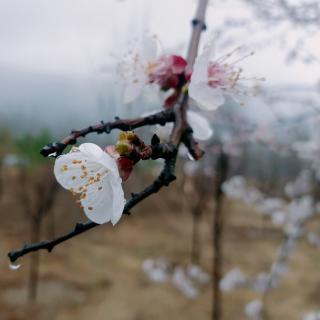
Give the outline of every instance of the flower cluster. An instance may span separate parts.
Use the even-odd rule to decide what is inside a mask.
[[[257,81],[265,80],[262,78],[247,78],[242,75],[243,71],[238,65],[242,60],[254,54],[252,52],[242,55],[242,48],[237,48],[231,52],[219,58],[214,59],[212,44],[206,45],[202,54],[197,57],[192,73],[188,69],[187,61],[183,57],[176,55],[157,54],[157,50],[156,39],[147,37],[143,40],[141,52],[132,52],[123,59],[119,65],[118,71],[119,71],[126,84],[124,99],[125,103],[135,100],[141,93],[144,87],[148,85],[154,84],[158,85],[160,89],[165,91],[170,90],[170,94],[166,98],[164,102],[165,107],[171,106],[177,101],[182,89],[189,87],[189,95],[198,103],[199,107],[205,110],[214,110],[225,103],[227,98],[231,98],[232,102],[242,105],[248,96],[255,94]]]
[[[158,44],[156,38],[146,38],[142,41],[142,48],[140,52],[131,51],[121,62],[118,67],[119,73],[126,82],[124,97],[124,102],[131,102],[141,94],[144,86],[155,85],[162,91],[167,92],[164,103],[164,107],[172,107],[178,100],[182,92],[189,90],[189,94],[198,104],[202,108],[206,110],[213,110],[225,103],[226,97],[232,97],[239,101],[238,96],[247,96],[249,91],[243,84],[243,80],[249,80],[242,77],[242,70],[235,65],[245,57],[228,62],[239,50],[238,49],[218,59],[212,60],[212,46],[206,46],[203,52],[196,60],[192,74],[186,60],[179,55],[167,54],[158,54]],[[56,178],[61,185],[79,197],[79,201],[89,219],[97,223],[104,223],[110,221],[114,224],[121,218],[125,202],[121,182],[127,180],[131,173],[136,162],[144,158],[148,158],[151,149],[145,146],[135,133],[129,131],[120,133],[118,142],[114,145],[106,147],[105,150],[91,143],[82,144],[79,148],[73,148],[70,153],[59,157],[56,162],[54,170]],[[187,120],[194,131],[195,139],[206,140],[212,136],[213,132],[207,119],[193,111],[187,111]]]
[[[278,251],[275,261],[272,263],[268,272],[260,272],[256,277],[252,278],[245,275],[237,268],[232,270],[225,274],[220,283],[220,288],[225,292],[241,287],[250,288],[256,292],[261,293],[265,295],[269,290],[278,286],[283,275],[288,272],[289,264],[289,259],[298,243],[299,239],[305,236],[312,246],[319,246],[320,242],[318,235],[312,232],[307,232],[307,222],[318,214],[319,206],[315,204],[315,199],[310,195],[311,189],[311,183],[309,173],[303,170],[300,175],[295,181],[288,183],[284,188],[290,202],[287,202],[279,198],[270,198],[260,192],[255,188],[249,186],[243,177],[236,176],[228,180],[224,185],[224,191],[228,196],[244,201],[248,204],[257,208],[259,213],[270,217],[273,223],[279,227],[282,227],[283,235],[283,239]],[[252,300],[245,308],[246,315],[251,319],[261,319],[261,315],[264,305],[261,300]]]
[[[186,265],[182,265],[175,263],[169,261],[164,258],[158,258],[156,259],[148,259],[144,260],[142,268],[145,273],[149,279],[153,282],[160,283],[170,282],[181,292],[187,297],[191,299],[194,299],[198,297],[202,288],[209,283],[210,279],[209,275],[199,266],[194,264]]]
[[[79,198],[78,201],[88,218],[92,221],[99,224],[110,221],[115,225],[119,220],[123,212],[125,201],[122,186],[122,181],[126,181],[132,172],[134,165],[141,159],[148,159],[152,154],[152,146],[148,146],[132,131],[120,132],[117,144],[108,146],[103,150],[98,146],[92,143],[85,143],[76,148],[72,148],[70,152],[57,158],[54,168],[54,173],[58,182],[66,189],[70,191]],[[159,143],[156,137],[153,142],[153,147]]]

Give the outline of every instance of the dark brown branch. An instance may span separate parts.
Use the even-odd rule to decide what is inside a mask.
[[[164,125],[170,122],[174,122],[174,115],[173,110],[168,109],[149,116],[132,119],[117,119],[112,122],[105,122],[101,121],[99,124],[93,125],[83,129],[79,130],[73,130],[70,135],[65,138],[59,142],[50,143],[41,149],[40,153],[46,157],[52,155],[55,157],[61,155],[65,148],[69,145],[74,145],[79,137],[85,137],[87,134],[94,133],[100,134],[105,133],[110,133],[114,129],[119,129],[125,131],[127,131],[144,126],[151,125]]]
[[[48,240],[37,243],[28,244],[24,245],[21,249],[14,251],[8,253],[8,257],[12,263],[16,261],[19,258],[31,252],[34,252],[40,250],[46,250],[50,253],[54,247],[65,241],[66,241],[91,229],[100,225],[93,222],[89,221],[85,223],[77,223],[74,229],[70,232],[62,236],[56,238],[52,240]],[[131,198],[125,205],[123,213],[126,214],[130,214],[130,209],[131,209],[143,200],[152,194],[158,192],[163,186],[167,186],[176,179],[175,174],[174,176],[176,156],[165,161],[164,167],[160,175],[154,182],[139,193],[132,194]]]
[[[193,158],[194,160],[198,160],[202,158],[204,154],[204,152],[200,147],[197,141],[194,139],[191,127],[188,127],[185,131],[185,132],[182,138],[182,141],[188,150],[190,154]]]
[[[174,122],[174,126],[168,143],[165,148],[169,147],[170,151],[167,155],[163,170],[157,179],[140,193],[132,194],[132,198],[126,203],[123,213],[128,215],[130,209],[152,194],[158,192],[163,186],[167,186],[176,179],[174,172],[175,168],[177,152],[181,142],[185,144],[195,159],[199,159],[203,154],[192,136],[192,130],[189,125],[186,118],[186,113],[188,106],[188,93],[185,92],[178,103],[171,109],[165,110],[150,116],[135,119],[117,120],[113,122],[105,123],[101,123],[78,131],[74,131],[67,137],[60,142],[51,144],[45,147],[41,150],[41,154],[45,156],[53,154],[55,156],[60,155],[67,146],[76,143],[78,138],[94,132],[99,134],[104,132],[109,133],[113,129],[118,129],[126,131],[147,125],[153,125],[157,124],[164,125],[169,122]],[[67,234],[49,241],[45,241],[26,245],[20,250],[9,252],[9,259],[13,262],[28,253],[44,249],[50,252],[54,247],[63,242],[97,226],[95,222],[88,222],[84,223],[78,223],[73,230]],[[204,26],[204,18],[208,0],[199,0],[196,17],[193,21],[193,29],[188,54],[188,61],[189,67],[193,67],[199,44],[200,34]],[[154,148],[153,152],[156,153],[155,143],[151,143]],[[165,150],[157,150],[161,153]]]

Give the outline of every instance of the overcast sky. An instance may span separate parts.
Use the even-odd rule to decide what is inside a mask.
[[[196,1],[191,0],[63,0],[0,0],[0,66],[22,68],[27,70],[54,73],[67,73],[74,74],[91,72],[100,65],[111,63],[109,53],[118,54],[122,51],[129,39],[140,36],[145,30],[158,35],[166,48],[176,47],[184,50],[190,34],[190,20],[194,13]],[[286,81],[300,81],[311,82],[317,80],[320,65],[309,67],[299,63],[292,64],[289,68],[284,65],[284,53],[275,46],[260,51],[253,46],[253,50],[257,51],[256,56],[248,61],[249,70],[265,76],[271,84]],[[209,31],[218,26],[225,17],[250,17],[250,10],[239,0],[231,1],[213,1],[208,11],[207,22]],[[312,49],[320,57],[320,35],[315,35],[314,45]],[[247,36],[239,39],[239,44],[250,43],[251,38]],[[288,28],[287,38],[293,37],[298,32]],[[268,29],[268,33],[258,33],[259,38],[266,38],[273,31]],[[252,33],[252,39],[257,40],[256,36]],[[272,43],[269,36],[268,41]]]
[[[119,84],[110,84],[100,70],[116,63],[114,56],[119,57],[127,50],[129,41],[140,37],[147,32],[158,36],[165,50],[185,54],[191,30],[190,23],[196,8],[196,0],[26,0],[0,0],[0,122],[5,125],[14,122],[19,128],[33,129],[35,125],[52,128],[58,131],[57,124],[68,128],[72,122],[74,127],[81,126],[113,115],[130,116],[141,109],[123,107]],[[250,32],[240,29],[233,33],[232,45],[227,49],[221,44],[229,37],[223,37],[216,40],[216,51],[219,56],[239,45],[244,45],[257,53],[244,62],[244,70],[247,75],[267,78],[265,87],[278,88],[288,84],[313,85],[319,81],[320,70],[318,62],[311,65],[295,62],[289,65],[285,63],[286,51],[279,48],[279,44],[288,43],[287,49],[304,32],[287,23],[281,28],[282,40],[279,41],[279,31],[258,22],[250,8],[241,0],[226,0],[224,1],[211,1],[207,14],[207,32],[203,34],[202,44],[212,36],[212,31],[220,28],[225,18],[235,19],[244,18],[249,22]],[[306,48],[320,59],[320,36],[318,31],[308,42]],[[252,113],[264,118],[269,111],[257,106],[256,101]],[[293,109],[290,103],[288,109],[291,113]]]

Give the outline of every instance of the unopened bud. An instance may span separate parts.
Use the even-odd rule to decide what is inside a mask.
[[[118,140],[121,141],[128,141],[130,142],[134,140],[135,138],[136,140],[136,134],[132,131],[123,131],[119,133],[119,135]]]
[[[117,153],[118,151],[119,155],[125,155],[131,152],[132,150],[132,146],[126,142],[122,142],[120,141],[116,144],[115,149]]]

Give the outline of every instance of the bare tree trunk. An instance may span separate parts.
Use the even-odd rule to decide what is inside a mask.
[[[29,284],[28,287],[28,297],[30,302],[35,302],[37,298],[37,291],[38,287],[39,277],[40,256],[38,251],[31,255],[30,260]],[[38,218],[40,217],[36,217],[32,219],[31,232],[31,241],[32,243],[40,241],[40,237],[41,219]]]
[[[217,171],[216,187],[215,200],[215,207],[213,219],[213,255],[212,278],[212,290],[213,294],[212,315],[212,320],[220,320],[222,313],[222,308],[221,293],[219,287],[221,277],[222,259],[222,238],[223,218],[222,214],[223,204],[223,198],[222,183],[226,180],[228,169],[228,157],[222,150],[217,161],[216,171]]]
[[[35,243],[40,241],[40,235],[43,219],[45,215],[49,213],[53,206],[56,198],[57,190],[57,185],[53,177],[49,180],[44,178],[51,172],[51,167],[44,167],[38,172],[40,180],[36,182],[33,186],[34,195],[36,198],[35,208],[31,209],[30,202],[26,195],[23,199],[25,204],[31,218],[31,243]],[[40,255],[38,251],[32,254],[30,262],[30,269],[28,287],[28,297],[30,302],[35,302],[37,298],[37,294],[39,281]],[[54,233],[54,220],[50,221],[53,222],[51,231]],[[54,219],[53,212],[51,215],[52,219]]]
[[[199,231],[200,226],[202,210],[201,206],[199,203],[199,199],[197,204],[192,208],[193,223],[192,230],[192,238],[191,259],[191,263],[199,265],[200,261],[201,250],[200,241],[200,229]]]

